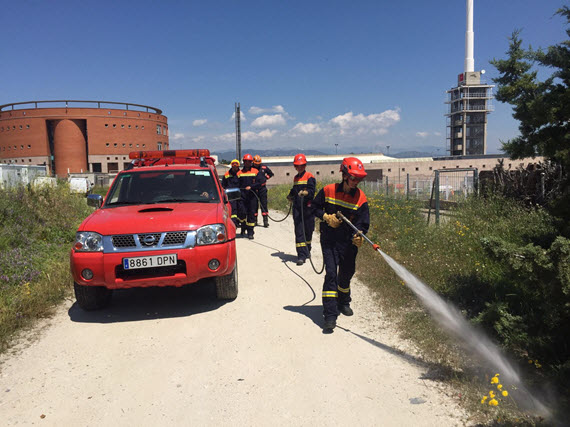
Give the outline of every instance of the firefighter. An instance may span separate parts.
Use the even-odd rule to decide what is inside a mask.
[[[327,185],[317,194],[312,204],[315,216],[323,220],[320,225],[320,237],[325,267],[325,276],[322,296],[324,320],[324,330],[330,332],[336,327],[336,320],[340,312],[347,316],[353,316],[353,311],[350,306],[351,299],[350,282],[355,270],[355,261],[359,248],[364,240],[362,234],[356,233],[336,216],[336,212],[340,211],[364,234],[368,232],[370,222],[369,209],[366,196],[357,186],[367,174],[361,161],[354,157],[343,158],[340,169],[342,173],[342,182]]]
[[[266,229],[269,226],[268,217],[267,188],[266,185],[267,180],[274,176],[273,172],[266,166],[262,164],[262,160],[259,155],[255,155],[253,159],[253,167],[259,170],[258,180],[260,187],[257,193],[259,200],[257,200],[258,204],[255,212],[256,226],[258,223],[257,219],[259,207],[261,207],[262,214],[263,220],[263,225]]]
[[[222,179],[222,186],[224,189],[233,188],[240,188],[239,176],[241,172],[239,168],[240,164],[239,160],[235,159],[230,162],[231,167],[224,175]],[[242,199],[234,200],[230,201],[231,209],[231,218],[236,226],[236,230],[240,225],[240,221],[238,217],[238,213],[243,210],[242,205]]]
[[[240,187],[242,194],[242,198],[243,208],[240,216],[241,226],[241,235],[243,236],[247,233],[248,239],[254,239],[255,213],[257,205],[257,199],[254,192],[259,188],[259,183],[257,181],[258,170],[252,167],[253,162],[253,158],[251,154],[245,154],[243,157],[243,167],[239,174]]]
[[[298,258],[297,265],[303,265],[308,257],[310,256],[312,235],[314,230],[314,217],[311,205],[316,189],[316,179],[312,174],[306,171],[307,160],[304,154],[297,154],[294,159],[293,163],[297,173],[294,178],[294,183],[287,197],[288,200],[293,203],[293,216],[295,231],[295,238],[297,254]]]

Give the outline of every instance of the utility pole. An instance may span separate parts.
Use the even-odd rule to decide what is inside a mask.
[[[338,154],[338,143],[335,143],[335,154]]]
[[[236,157],[241,163],[241,127],[240,122],[241,116],[240,107],[240,103],[235,103],[235,115],[236,137]]]

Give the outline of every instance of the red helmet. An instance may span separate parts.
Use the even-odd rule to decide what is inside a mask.
[[[362,162],[358,159],[354,157],[348,157],[343,159],[340,167],[340,171],[358,179],[362,179],[366,177],[368,173],[366,173]]]
[[[300,153],[296,155],[294,159],[294,165],[303,165],[307,164],[306,156],[303,154]]]
[[[253,161],[253,158],[251,154],[245,154],[243,157],[243,161],[250,160],[248,161]]]
[[[253,158],[253,163],[256,164],[261,164],[262,160],[260,156],[259,155],[255,155]]]

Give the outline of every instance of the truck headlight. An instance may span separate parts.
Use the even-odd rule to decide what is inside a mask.
[[[74,245],[74,249],[79,252],[98,252],[103,251],[103,240],[101,235],[97,233],[93,232],[76,232],[76,240]]]
[[[222,224],[213,224],[211,225],[203,226],[197,230],[196,241],[196,245],[208,245],[225,242],[227,237],[226,232],[225,226]]]

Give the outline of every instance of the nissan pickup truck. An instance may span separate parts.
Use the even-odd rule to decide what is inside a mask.
[[[218,178],[214,160],[207,149],[194,150],[182,150],[131,152],[129,156],[132,161],[128,168],[118,173],[105,197],[93,194],[87,196],[87,203],[97,209],[80,224],[70,256],[70,261],[77,303],[83,310],[97,310],[109,305],[114,289],[145,287],[185,286],[209,278],[215,281],[217,298],[231,300],[238,296],[238,276],[235,238],[236,230],[231,218],[230,202],[240,197],[240,189],[223,189]]]

